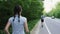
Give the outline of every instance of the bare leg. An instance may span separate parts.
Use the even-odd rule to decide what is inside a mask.
[[[41,20],[41,26],[43,29],[43,24],[44,20]]]
[[[42,21],[41,27],[43,28],[43,23]]]

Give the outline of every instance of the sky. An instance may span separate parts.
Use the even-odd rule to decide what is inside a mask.
[[[54,9],[58,1],[59,3],[60,1],[60,0],[45,0],[43,1],[44,5],[43,8],[44,6],[44,11],[46,11],[46,13],[50,12],[52,9],[53,7]]]

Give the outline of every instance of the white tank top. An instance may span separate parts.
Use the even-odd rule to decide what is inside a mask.
[[[12,28],[12,34],[25,34],[24,29],[24,25],[25,21],[26,21],[28,20],[24,17],[20,16],[20,22],[18,22],[18,16],[17,14],[14,21],[13,22],[14,17],[10,17],[9,20],[10,24],[11,22]]]

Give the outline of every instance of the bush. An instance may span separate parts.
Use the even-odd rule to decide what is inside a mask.
[[[5,1],[0,1],[0,23],[1,21],[0,26],[1,26],[0,29],[3,29],[4,28],[6,23],[8,20],[8,18],[12,16],[13,14],[13,10],[15,5],[17,4],[21,5],[23,10],[22,15],[26,17],[27,17],[28,21],[31,20],[35,19],[40,18],[41,13],[42,13],[43,8],[42,4],[43,5],[42,1],[39,2],[39,0],[9,0]]]

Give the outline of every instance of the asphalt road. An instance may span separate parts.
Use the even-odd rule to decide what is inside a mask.
[[[60,19],[54,18],[56,19],[49,18],[51,17],[47,17],[43,20],[45,20],[43,26],[45,27],[41,28],[40,26],[40,29],[39,34],[60,34]]]

